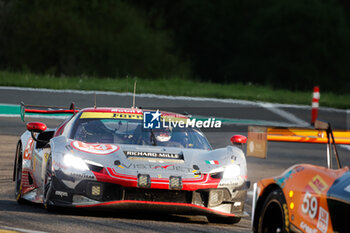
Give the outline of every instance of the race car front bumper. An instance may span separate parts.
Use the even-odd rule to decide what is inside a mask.
[[[49,200],[49,205],[83,208],[110,209],[130,209],[130,208],[151,210],[166,211],[167,213],[186,214],[217,215],[230,217],[231,216],[241,217],[246,215],[243,210],[247,191],[250,185],[248,181],[241,186],[230,191],[226,188],[208,189],[201,189],[194,191],[160,189],[140,188],[124,187],[118,184],[87,180],[82,181],[73,189],[69,188],[61,181],[57,177],[52,177],[52,187]]]

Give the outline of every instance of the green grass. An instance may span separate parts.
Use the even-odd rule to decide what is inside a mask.
[[[48,75],[39,75],[27,73],[17,73],[4,71],[0,71],[0,86],[13,86],[58,89],[96,90],[101,91],[128,92],[132,92],[133,88],[134,80],[137,79],[137,93],[148,93],[179,96],[192,96],[203,97],[226,98],[272,102],[277,103],[298,104],[311,105],[312,90],[309,92],[294,92],[286,90],[277,90],[267,86],[250,85],[242,84],[217,84],[205,82],[199,82],[177,78],[150,80],[135,78],[118,78],[114,79],[110,78],[83,77],[56,77]],[[350,95],[339,95],[332,93],[324,93],[321,86],[321,93],[320,106],[340,108],[346,109],[350,107]]]

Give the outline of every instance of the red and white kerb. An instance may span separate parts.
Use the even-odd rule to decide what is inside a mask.
[[[317,118],[318,114],[319,103],[320,95],[320,91],[318,86],[315,86],[313,91],[312,106],[311,124],[314,124]]]

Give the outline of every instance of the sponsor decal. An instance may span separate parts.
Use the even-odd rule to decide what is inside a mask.
[[[307,225],[305,222],[301,221],[300,226],[300,228],[306,232],[307,233],[317,233],[317,229],[315,229]]]
[[[119,150],[119,146],[118,146],[111,144],[92,144],[84,143],[80,141],[73,141],[72,143],[71,141],[71,146],[75,149],[83,152],[95,154],[100,155],[107,155],[113,153],[118,150]]]
[[[132,113],[121,113],[115,112],[117,113],[111,112],[83,112],[81,116],[79,117],[82,119],[92,118],[96,118],[115,119],[130,119],[141,120],[143,119],[143,115],[142,114]]]
[[[143,128],[146,129],[175,128],[175,127],[184,128],[192,127],[201,128],[221,128],[222,122],[218,120],[215,120],[215,118],[209,118],[206,120],[199,120],[195,118],[192,119],[186,118],[182,116],[177,115],[173,116],[165,115],[167,114],[162,115],[162,113],[159,110],[155,111],[147,111],[143,112]]]
[[[236,186],[239,186],[243,184],[243,181],[241,177],[233,177],[235,178],[226,179],[222,179],[219,184],[218,187]]]
[[[128,157],[135,157],[150,158],[167,159],[183,159],[183,155],[182,153],[178,154],[174,153],[153,152],[132,151],[131,151],[124,151],[124,154]]]
[[[46,170],[48,163],[48,161],[50,154],[51,153],[45,152],[43,158],[43,160],[41,164],[41,175],[42,179],[45,179],[46,172],[47,168]],[[33,158],[34,159],[36,156],[33,157]]]
[[[50,154],[46,152],[44,155],[44,163],[46,164],[50,155]]]
[[[55,191],[55,195],[58,196],[62,197],[60,198],[64,197],[68,197],[68,193],[67,192],[59,191]]]
[[[328,228],[328,223],[329,215],[327,211],[321,207],[319,209],[319,216],[318,220],[317,227],[322,233],[326,233]]]
[[[313,219],[315,218],[317,214],[318,202],[316,197],[311,195],[311,193],[310,192],[306,192],[306,193],[304,196],[303,202],[301,208],[301,209],[304,214],[308,214],[311,219]]]
[[[206,164],[214,164],[218,165],[220,163],[216,160],[206,160],[206,162],[205,160]]]
[[[37,160],[35,155],[32,160],[32,171],[35,172],[36,170],[36,162]]]
[[[141,109],[133,108],[129,109],[131,108],[114,108],[116,109],[112,109],[111,112],[124,113],[131,113],[135,114],[136,113],[140,113],[138,114],[142,113],[142,110]]]
[[[285,230],[286,232],[290,232],[289,229],[289,223],[290,225],[289,220],[289,214],[287,206],[287,204],[283,204],[284,215],[285,221]]]
[[[83,173],[82,174],[78,173],[70,173],[70,176],[81,179],[84,178],[94,179],[95,177],[91,175]]]
[[[328,187],[327,183],[323,180],[321,176],[317,175],[312,178],[312,179],[308,184],[312,189],[315,193],[320,194],[328,188]]]
[[[138,164],[130,163],[129,165],[121,164],[117,166],[118,168],[129,169],[147,170],[151,169],[162,170],[167,170],[183,172],[190,172],[193,170],[190,168],[184,167],[172,165],[160,165],[142,164]]]
[[[32,151],[33,151],[34,140],[31,138],[29,138],[27,145],[24,152],[23,159],[26,160],[31,160]]]

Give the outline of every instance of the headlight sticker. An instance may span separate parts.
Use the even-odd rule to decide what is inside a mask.
[[[107,155],[113,153],[118,150],[120,149],[120,147],[116,145],[110,144],[92,144],[84,143],[80,141],[72,141],[71,144],[71,146],[75,149],[83,152],[95,154],[100,155]]]

